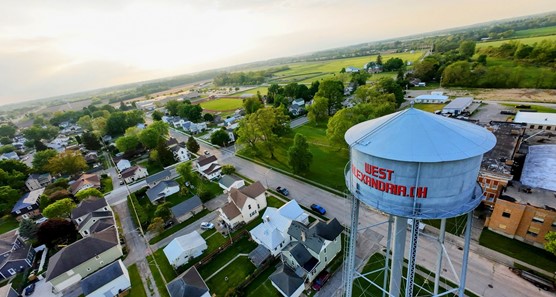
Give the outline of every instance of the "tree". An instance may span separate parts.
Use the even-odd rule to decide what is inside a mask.
[[[14,137],[17,130],[13,125],[9,125],[5,124],[4,125],[0,125],[0,137],[5,137],[12,138]]]
[[[400,106],[404,101],[404,96],[402,87],[392,78],[390,77],[383,77],[378,80],[375,84],[373,88],[379,92],[383,94],[393,94],[395,98],[395,100],[396,106]]]
[[[342,104],[344,91],[344,86],[340,81],[332,80],[326,80],[319,84],[319,91],[314,95],[317,96],[323,97],[328,99],[328,114],[331,115],[336,111],[342,108]]]
[[[243,100],[243,106],[245,110],[246,113],[249,114],[256,112],[259,109],[263,107],[262,101],[261,103],[258,98],[254,97],[250,97]]]
[[[145,122],[144,118],[144,114],[143,111],[139,110],[134,110],[126,112],[125,113],[126,128],[135,126],[138,124],[143,123]]]
[[[197,186],[197,190],[196,193],[202,201],[207,201],[214,197],[209,188],[209,187],[204,184],[201,184]]]
[[[49,202],[54,202],[65,198],[69,198],[71,195],[71,194],[68,190],[61,188],[58,189],[50,194],[47,198],[48,198]],[[43,206],[41,202],[41,206],[43,210],[47,205],[45,205]]]
[[[86,162],[84,158],[79,151],[69,151],[67,150],[49,159],[49,161],[45,169],[50,172],[56,174],[66,174],[73,175],[81,172],[87,168]]]
[[[152,116],[151,114],[153,120],[156,121],[161,121],[163,116],[165,115],[160,111],[159,110],[155,110],[154,112],[153,110]]]
[[[199,104],[194,105],[190,104],[182,104],[179,108],[178,112],[178,116],[183,117],[181,118],[186,118],[190,121],[195,122],[199,122],[202,118],[202,108]]]
[[[193,153],[197,153],[199,151],[200,147],[198,143],[197,142],[194,137],[190,136],[187,141],[186,146],[189,151]]]
[[[155,217],[152,221],[150,225],[148,226],[147,231],[158,235],[164,231],[164,225],[165,223],[163,219],[159,217]]]
[[[376,64],[379,65],[383,65],[382,58],[381,54],[379,53],[376,59]]]
[[[120,135],[124,134],[126,128],[127,129],[128,128],[126,120],[126,114],[123,112],[115,112],[110,115],[106,122],[106,133],[113,136]]]
[[[90,197],[97,197],[101,198],[105,196],[97,189],[93,188],[87,188],[89,189],[85,189],[78,192],[74,195],[76,199],[80,200],[80,201]]]
[[[97,136],[92,133],[93,132],[86,131],[81,136],[83,144],[87,149],[92,150],[98,150],[102,148],[102,146]]]
[[[544,244],[545,250],[546,250],[556,255],[556,232],[554,231],[549,231],[545,236],[546,243]]]
[[[471,58],[474,54],[476,45],[474,41],[470,40],[465,40],[461,42],[458,49],[459,54],[466,59],[467,59]]]
[[[137,136],[131,135],[127,135],[120,137],[115,142],[116,146],[120,152],[128,152],[136,150],[138,145],[139,145],[139,139]]]
[[[444,69],[441,84],[448,86],[468,86],[473,85],[474,81],[473,75],[471,71],[471,66],[469,62],[465,61],[459,61],[449,65]]]
[[[12,143],[12,140],[8,137],[4,136],[0,138],[0,143],[4,145],[6,145]]]
[[[164,142],[159,142],[158,146],[157,144],[156,150],[158,154],[158,161],[165,167],[171,165],[175,163],[174,155],[173,154],[168,148]]]
[[[480,65],[486,66],[487,62],[487,55],[484,54],[480,55],[477,59],[477,63],[482,64]]]
[[[40,126],[32,126],[22,131],[24,137],[30,140],[52,139],[58,135],[59,131],[60,130],[56,127],[52,126],[47,126],[44,128]]]
[[[234,166],[230,164],[226,164],[222,166],[222,171],[221,169],[222,174],[227,175],[234,174],[236,170]]]
[[[153,149],[157,146],[160,141],[164,139],[156,130],[149,127],[143,130],[139,133],[139,140],[143,146],[149,149]]]
[[[166,109],[171,116],[176,116],[178,113],[179,108],[181,104],[180,102],[174,100],[166,103]]]
[[[261,137],[260,133],[258,130],[256,120],[256,114],[250,114],[240,120],[239,124],[239,128],[237,131],[238,137],[236,142],[240,144],[244,144],[248,146],[254,154],[258,154],[257,144]]]
[[[102,117],[100,118],[96,118],[92,120],[92,125],[94,133],[99,136],[102,136],[106,134],[107,119]]]
[[[164,202],[166,203],[159,204],[156,209],[154,213],[155,217],[159,217],[165,220],[168,220],[172,215],[170,208],[171,204],[170,202]]]
[[[176,168],[176,172],[182,176],[185,182],[188,182],[193,183],[195,179],[195,175],[194,175],[192,167],[192,161],[189,161],[178,164]]]
[[[222,146],[226,146],[230,140],[229,133],[224,130],[220,129],[211,134],[211,143],[217,145]]]
[[[29,219],[24,219],[20,222],[19,229],[19,234],[23,237],[29,239],[35,239],[38,229],[37,224],[33,221]]]
[[[135,213],[136,213],[138,221],[138,222],[142,227],[146,227],[148,223],[149,215],[139,203],[135,195],[136,194],[131,194],[131,199],[128,199],[128,205],[130,210],[133,217],[135,217]],[[133,210],[134,208],[135,212]]]
[[[50,159],[58,155],[58,154],[55,150],[51,149],[46,149],[48,150],[38,151],[36,152],[33,157],[32,165],[35,172],[45,172]]]
[[[313,100],[313,104],[309,106],[308,111],[308,119],[311,124],[317,125],[322,123],[326,123],[328,119],[328,99],[324,97],[315,96]]]
[[[317,93],[319,88],[320,82],[317,80],[312,82],[310,87],[309,88],[309,98],[313,98],[316,93]]]
[[[87,115],[84,115],[86,116],[82,116],[77,122],[77,126],[78,124],[83,130],[92,131],[93,129],[92,120],[91,116]]]
[[[309,147],[306,138],[301,134],[297,133],[294,138],[294,144],[288,148],[288,162],[291,167],[294,174],[303,175],[309,171],[313,156],[311,152],[309,151]]]
[[[33,146],[37,152],[42,151],[49,149],[42,141],[38,140],[32,140]]]
[[[169,132],[169,126],[168,124],[161,121],[157,121],[159,122],[155,122],[149,125],[147,129],[151,129],[156,131],[160,137],[164,138],[168,136]]]
[[[214,117],[213,115],[209,113],[205,113],[203,116],[204,121],[208,122],[212,122],[214,121]]]
[[[423,81],[427,81],[427,82],[432,80],[437,76],[437,72],[440,66],[438,61],[435,58],[431,57],[426,57],[426,58],[419,62],[415,63],[414,68],[414,72],[415,76]]]
[[[71,198],[66,198],[57,201],[51,204],[43,210],[43,215],[48,218],[69,218],[72,210],[76,207],[76,205]]]
[[[0,212],[4,215],[10,213],[10,212],[17,201],[19,200],[20,196],[19,192],[9,186],[1,186],[0,189]]]
[[[401,58],[389,58],[383,66],[384,71],[395,71],[399,70],[403,68],[405,64]]]
[[[61,244],[69,244],[76,240],[77,234],[76,228],[72,222],[65,219],[50,219],[38,226],[37,234],[37,238],[40,244],[44,244],[48,247],[51,248],[56,245]]]

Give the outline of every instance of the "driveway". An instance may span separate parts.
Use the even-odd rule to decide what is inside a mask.
[[[154,252],[155,251],[168,245],[172,240],[176,238],[190,233],[197,230],[200,233],[205,232],[200,227],[201,222],[211,222],[217,219],[218,215],[218,212],[214,211],[196,221],[192,223],[181,229],[177,232],[150,246]]]

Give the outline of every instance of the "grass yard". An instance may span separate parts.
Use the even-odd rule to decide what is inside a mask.
[[[153,260],[153,255],[148,255],[147,258],[151,272],[156,284],[156,286],[158,290],[161,297],[170,297],[170,296],[167,290],[166,285]],[[167,282],[169,282],[173,279],[166,279]]]
[[[556,113],[556,109],[544,106],[538,105],[533,105],[525,103],[523,104],[526,105],[530,105],[531,107],[530,109],[538,112],[547,113]],[[513,108],[514,110],[516,105],[517,104],[500,103],[501,105]]]
[[[516,31],[513,35],[513,36],[518,37],[526,37],[537,36],[552,35],[556,34],[556,26],[550,26],[548,27],[536,28]]]
[[[101,186],[103,191],[103,193],[107,193],[112,191],[113,189],[113,183],[112,178],[108,176],[109,177],[102,178],[101,182]]]
[[[481,234],[479,241],[480,244],[491,249],[544,270],[552,272],[556,266],[556,256],[545,250],[541,249],[520,241],[503,236],[487,229],[484,229]]]
[[[206,281],[206,283],[210,290],[211,294],[215,294],[217,296],[225,296],[227,291],[231,288],[235,288],[245,281],[248,276],[256,270],[256,268],[250,261],[247,256],[241,256],[232,262],[225,268],[217,274],[210,279]],[[268,295],[260,295],[265,297]]]
[[[0,234],[3,234],[19,227],[19,222],[11,215],[5,215],[4,217],[0,218]]]
[[[209,254],[225,244],[225,243],[229,241],[229,237],[224,237],[221,233],[216,231],[216,229],[206,231],[201,234],[202,236],[206,241],[207,245],[207,249],[205,253],[203,254]]]
[[[273,196],[267,196],[267,206],[270,207],[279,208],[286,203],[285,202]],[[261,214],[262,216],[262,213]]]
[[[232,94],[232,96],[240,96],[246,94],[252,94],[256,95],[257,93],[257,91],[259,91],[261,95],[266,95],[268,92],[268,87],[266,87],[260,86],[262,87],[258,87],[251,89],[247,90]]]
[[[548,36],[543,36],[531,37],[512,39],[503,40],[486,42],[481,42],[476,44],[476,48],[479,49],[485,47],[491,46],[494,47],[498,47],[504,43],[507,43],[511,41],[518,41],[523,44],[526,44],[531,45],[531,44],[539,42],[546,39],[547,40],[556,40],[556,35],[550,35]],[[488,62],[488,57],[487,60]]]
[[[157,262],[163,275],[167,282],[169,282],[176,277],[177,277],[177,274],[173,267],[168,261],[165,254],[164,253],[162,248],[154,252],[153,255]]]
[[[313,160],[310,171],[305,177],[316,182],[341,191],[345,190],[343,171],[349,159],[349,154],[348,150],[344,148],[340,149],[330,146],[326,137],[326,127],[316,127],[309,125],[304,125],[294,129],[292,134],[282,138],[280,143],[275,148],[275,159],[271,159],[268,155],[254,157],[254,158],[272,167],[275,167],[290,172],[292,172],[288,163],[287,149],[293,144],[293,138],[296,132],[305,135],[309,144],[309,148],[313,155]],[[242,152],[243,155],[253,158],[248,152]]]
[[[242,107],[243,103],[242,99],[222,98],[217,99],[204,102],[200,104],[203,109],[204,109],[215,111],[223,111],[234,110],[239,108]]]
[[[140,162],[137,164],[146,168],[150,176],[151,175],[152,175],[159,172],[164,170],[163,166],[157,163],[154,163],[147,160]]]
[[[431,104],[425,103],[415,103],[414,106],[414,108],[429,112],[433,113],[434,112],[437,110],[442,110],[442,108],[447,104],[437,104],[429,103]]]
[[[200,275],[204,278],[206,278],[210,276],[225,265],[230,261],[237,255],[241,253],[247,254],[256,248],[257,244],[253,241],[249,240],[248,235],[240,239],[230,246],[223,252],[215,257],[209,262],[205,265],[200,268],[199,271]]]
[[[172,227],[165,230],[163,232],[149,240],[149,244],[154,244],[167,237],[175,233],[186,226],[198,220],[211,212],[205,208],[204,210],[196,214],[192,217],[183,222],[173,226]]]
[[[134,264],[127,268],[129,273],[131,284],[131,289],[129,295],[130,296],[145,297],[147,296],[144,288],[142,280],[137,267],[137,264]]]
[[[250,284],[244,289],[245,296],[250,297],[259,297],[263,296],[268,297],[266,296],[273,297],[280,297],[282,296],[275,287],[274,287],[269,279],[270,275],[276,271],[276,266],[271,266],[262,273]]]

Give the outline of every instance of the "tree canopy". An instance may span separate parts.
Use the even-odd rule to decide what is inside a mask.
[[[71,198],[65,198],[60,200],[59,200],[51,204],[42,211],[43,215],[48,218],[69,218],[72,210],[76,207],[76,205]]]
[[[211,143],[220,146],[226,146],[230,140],[229,133],[224,130],[220,129],[211,134]]]
[[[52,149],[46,149],[48,150],[38,151],[34,154],[32,163],[34,172],[43,172],[47,171],[47,166],[49,162],[50,159],[58,155],[57,151],[56,151]]]
[[[193,153],[197,153],[199,151],[200,147],[198,143],[197,142],[194,137],[190,136],[187,141],[186,146],[189,151]]]
[[[325,80],[319,84],[319,89],[315,96],[323,97],[328,99],[328,114],[331,115],[336,111],[340,110],[342,107],[342,102],[344,98],[344,87],[342,82],[335,80]]]
[[[89,189],[85,189],[78,192],[74,195],[76,199],[80,200],[80,201],[90,197],[97,197],[101,198],[105,196],[97,189],[95,188],[87,188]]]
[[[81,172],[87,168],[87,165],[85,159],[79,151],[71,151],[67,150],[49,159],[48,163],[45,168],[48,171],[55,174],[66,174],[73,175]]]
[[[288,162],[294,174],[303,175],[309,172],[312,161],[313,155],[309,150],[309,146],[305,137],[301,134],[297,133],[294,138],[294,144],[288,148]]]
[[[313,100],[313,104],[309,106],[308,111],[308,119],[310,123],[318,125],[322,123],[326,123],[328,119],[328,99],[324,97],[315,96]]]
[[[77,232],[75,227],[73,223],[65,219],[50,219],[40,225],[37,232],[37,238],[40,244],[44,244],[48,247],[51,248],[56,245],[61,244],[69,244],[75,241],[77,236]]]

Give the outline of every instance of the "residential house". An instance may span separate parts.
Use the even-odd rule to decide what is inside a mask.
[[[186,271],[175,279],[168,283],[167,287],[170,297],[210,297],[211,295],[208,287],[198,272],[195,266],[193,266]]]
[[[42,174],[30,174],[28,178],[25,183],[26,187],[31,191],[46,187],[48,185],[52,182],[52,176],[48,173],[44,173]]]
[[[184,121],[186,122],[182,123],[181,127],[187,132],[191,131],[190,130],[190,128],[193,123],[189,121]]]
[[[305,280],[305,282],[312,282],[316,277],[341,251],[341,235],[343,228],[339,222],[335,218],[327,223],[316,221],[310,226],[294,221],[290,224],[288,231],[291,241],[282,251],[281,257],[284,264],[289,266],[295,273],[299,277]]]
[[[30,244],[26,244],[24,240],[18,236],[16,230],[0,235],[0,279],[4,279],[9,278],[27,268],[31,267],[35,256],[35,251]]]
[[[184,142],[180,143],[174,138],[170,138],[167,142],[166,144],[168,148],[173,154],[175,159],[180,162],[188,161],[189,159],[189,153]]]
[[[277,256],[281,252],[283,248],[289,244],[291,238],[287,231],[293,221],[306,225],[309,223],[308,216],[294,199],[279,208],[267,207],[262,217],[264,221],[250,231],[251,236],[254,241],[268,249],[273,256]]]
[[[238,189],[232,188],[228,194],[228,202],[221,208],[219,210],[221,218],[228,227],[233,229],[239,225],[244,223],[248,223],[253,220],[259,215],[259,211],[267,207],[266,194],[266,190],[260,181],[258,181],[248,186]]]
[[[197,160],[196,164],[196,168],[199,173],[204,177],[210,180],[212,180],[220,177],[221,173],[221,166],[217,162],[217,158],[213,155],[209,156],[201,155]]]
[[[224,193],[228,193],[232,188],[234,188],[238,189],[244,186],[245,186],[245,182],[243,179],[230,175],[225,175],[220,178],[218,182],[220,187],[224,190]]]
[[[117,167],[119,172],[121,172],[131,167],[131,164],[129,160],[125,159],[120,159],[116,164]]]
[[[358,68],[351,66],[349,66],[345,68],[345,72],[348,73],[355,73],[359,72],[359,68]]]
[[[142,101],[135,101],[135,105],[137,109],[151,111],[155,109],[155,104],[154,106],[155,100],[144,100]]]
[[[147,185],[148,183],[149,188],[152,188],[162,181],[167,181],[169,180],[171,176],[171,172],[168,170],[164,170],[162,171],[157,173],[153,175],[147,177],[146,179]]]
[[[204,209],[202,202],[199,196],[195,195],[194,196],[172,207],[171,208],[171,212],[175,219],[180,223],[188,219],[198,213]]]
[[[70,186],[70,190],[73,195],[82,190],[90,188],[94,188],[99,189],[101,185],[99,176],[95,174],[83,174],[73,182]]]
[[[10,152],[4,153],[0,155],[0,160],[20,160],[19,155],[18,157],[17,153],[12,151],[13,152]]]
[[[154,203],[160,199],[167,197],[178,192],[179,192],[180,188],[179,184],[176,182],[172,180],[167,180],[169,181],[162,181],[155,186],[149,189],[148,189],[146,193],[150,201]]]
[[[111,135],[105,135],[102,137],[102,141],[106,144],[107,144],[111,143],[113,139]]]
[[[137,165],[136,165],[126,169],[120,173],[122,178],[124,179],[126,183],[131,183],[135,181],[139,180],[148,176],[148,172],[147,169],[141,166]]]
[[[70,217],[77,227],[78,232],[84,237],[89,236],[94,233],[108,228],[114,225],[113,213],[111,208],[104,198],[91,198],[81,201],[78,206],[72,210]]]
[[[171,241],[163,250],[166,257],[171,265],[175,268],[177,268],[187,263],[191,259],[199,256],[207,249],[207,245],[205,240],[196,230],[190,233],[176,238]]]
[[[98,156],[97,152],[91,151],[92,152],[88,152],[84,157],[85,160],[87,164],[90,164],[98,162]]]
[[[16,203],[12,209],[11,214],[15,216],[18,221],[20,221],[23,219],[28,219],[40,215],[39,202],[40,197],[45,189],[41,188],[39,189],[25,193]]]
[[[110,297],[117,296],[131,288],[131,280],[127,269],[121,260],[118,260],[83,279],[81,283],[81,287],[84,295],[87,297]]]
[[[54,292],[60,292],[79,284],[82,279],[90,275],[101,268],[111,263],[119,258],[123,255],[118,236],[117,230],[115,226],[93,234],[91,236],[83,238],[63,248],[49,259],[48,268],[46,275],[46,281],[50,283],[53,287]]]
[[[300,297],[305,288],[304,284],[304,280],[298,276],[296,274],[289,266],[282,264],[269,278],[272,284],[283,296],[288,297]]]

